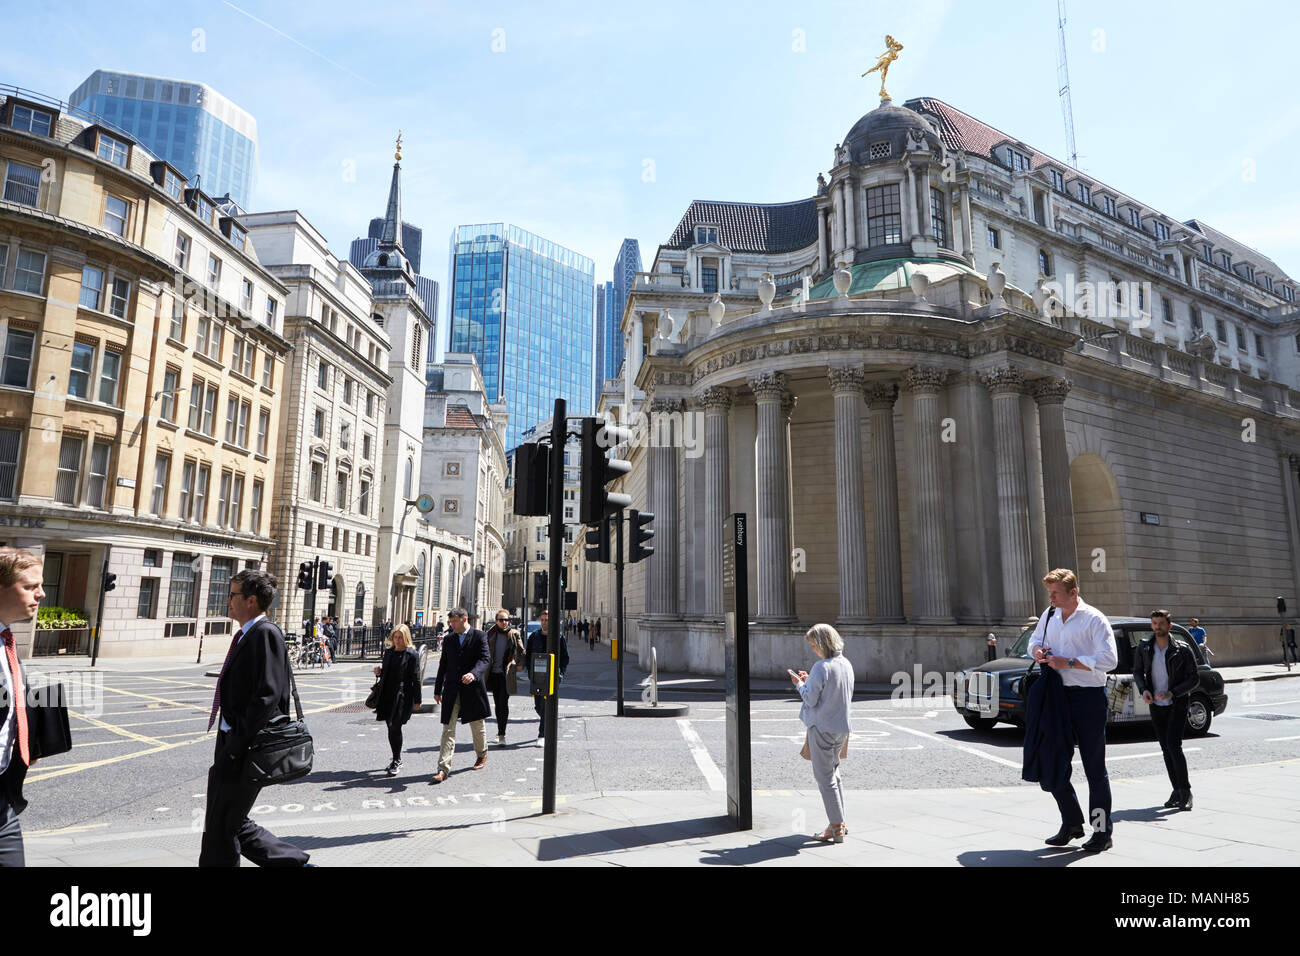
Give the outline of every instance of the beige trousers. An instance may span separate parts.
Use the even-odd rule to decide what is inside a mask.
[[[443,726],[437,770],[449,774],[451,767],[451,761],[455,750],[456,732],[460,701],[459,696],[452,708],[448,722]],[[485,757],[487,750],[485,731],[485,721],[481,719],[470,723],[475,753],[480,758]]]

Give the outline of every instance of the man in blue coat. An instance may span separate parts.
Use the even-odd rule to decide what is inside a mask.
[[[435,701],[440,705],[443,728],[437,771],[432,778],[432,783],[441,784],[449,775],[454,752],[457,720],[470,725],[477,760],[472,769],[479,770],[485,766],[487,751],[484,721],[490,714],[486,677],[490,664],[490,654],[486,636],[482,630],[468,627],[466,611],[462,608],[455,608],[448,613],[450,632],[444,637],[435,686]]]

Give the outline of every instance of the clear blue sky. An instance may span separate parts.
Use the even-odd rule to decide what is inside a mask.
[[[922,94],[939,98],[1061,159],[1067,152],[1057,92],[1056,0],[756,3],[666,0],[658,3],[287,3],[268,0],[94,3],[53,1],[9,7],[0,39],[0,80],[63,99],[96,67],[154,74],[208,83],[257,117],[261,142],[255,209],[299,208],[341,254],[384,208],[396,131],[404,131],[404,217],[425,229],[424,272],[446,286],[447,237],[454,224],[508,220],[592,257],[603,280],[625,235],[639,239],[647,266],[693,198],[782,202],[808,196],[846,131],[876,103],[877,78],[859,78],[882,51],[886,31],[906,45],[887,83],[896,103]],[[1271,257],[1292,276],[1300,276],[1300,192],[1294,174],[1300,143],[1300,108],[1293,79],[1300,14],[1291,2],[1073,2],[1068,9],[1067,40],[1080,165],[1088,173],[1180,221],[1197,217]]]

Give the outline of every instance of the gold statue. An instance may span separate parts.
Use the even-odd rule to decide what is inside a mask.
[[[881,75],[881,81],[880,98],[882,102],[891,99],[885,88],[885,81],[890,64],[897,59],[898,53],[904,48],[901,43],[896,42],[892,36],[886,34],[887,51],[880,56],[876,65],[862,74],[863,78],[873,72],[880,71]]]
[[[401,158],[402,137],[400,129],[396,143],[395,160],[400,162],[402,157]]]

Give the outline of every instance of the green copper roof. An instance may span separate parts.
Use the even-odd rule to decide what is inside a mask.
[[[930,258],[894,258],[857,264],[851,267],[853,279],[847,294],[852,296],[897,290],[909,290],[912,274],[919,272],[925,274],[933,285],[957,275],[968,275],[983,284],[986,278],[963,262],[948,259]],[[838,297],[831,276],[811,287],[809,301]],[[1022,291],[1007,283],[1007,291]]]

